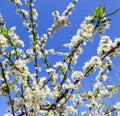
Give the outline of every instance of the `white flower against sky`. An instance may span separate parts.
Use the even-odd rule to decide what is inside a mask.
[[[67,63],[59,62],[55,62],[57,63],[53,66],[56,68],[58,67],[59,68],[63,68],[65,70],[69,69],[68,68]]]
[[[0,95],[4,96],[8,96],[9,100],[8,104],[12,110],[8,110],[10,113],[5,114],[4,116],[12,116],[11,112],[14,109],[15,114],[12,115],[25,115],[27,114],[31,116],[45,115],[52,116],[58,116],[81,115],[86,115],[93,116],[102,115],[106,106],[103,102],[107,97],[109,98],[113,95],[119,91],[120,87],[116,87],[116,85],[105,85],[109,79],[109,72],[112,66],[112,59],[120,53],[120,38],[115,38],[114,42],[109,36],[103,34],[110,25],[109,20],[106,16],[100,19],[94,18],[94,15],[86,16],[80,26],[77,30],[75,35],[69,35],[72,37],[68,38],[67,37],[69,33],[65,33],[66,37],[57,35],[55,36],[56,40],[55,41],[59,42],[59,37],[61,38],[60,47],[56,44],[56,46],[51,46],[55,43],[52,43],[49,47],[48,43],[53,40],[49,40],[57,31],[63,27],[70,26],[69,19],[69,17],[74,9],[76,4],[80,0],[73,0],[73,3],[69,3],[65,10],[61,11],[54,9],[52,14],[54,18],[53,23],[48,29],[48,33],[40,32],[40,29],[43,24],[37,25],[39,24],[39,20],[37,21],[39,13],[35,8],[37,8],[34,2],[37,0],[10,0],[16,7],[17,14],[21,16],[25,27],[28,33],[26,34],[23,29],[22,32],[26,36],[18,36],[16,32],[20,29],[15,27],[7,28],[7,23],[3,24],[3,20],[0,14]],[[96,40],[96,34],[100,34],[100,37],[98,36],[99,45],[97,49],[98,56],[90,56],[90,60],[87,60],[84,64],[84,57],[82,56],[83,50],[87,51],[85,48],[89,41],[94,42],[94,37]],[[119,101],[111,107],[120,112],[120,103]],[[82,106],[88,109],[84,112],[80,112],[85,108],[81,109]],[[107,55],[106,53],[110,51],[112,48],[113,52]],[[76,17],[80,22],[82,17]],[[68,43],[64,44],[68,39],[70,39]],[[42,19],[42,14],[40,14],[40,20]],[[24,47],[24,40],[27,45]],[[96,46],[96,42],[92,44]],[[79,71],[83,68],[83,72]],[[78,60],[80,56],[82,59]],[[86,56],[86,60],[89,55]],[[74,24],[71,26],[75,26]],[[77,69],[79,66],[79,70]]]
[[[115,109],[119,111],[120,111],[120,102],[117,102],[114,106]]]
[[[21,10],[27,18],[28,16],[29,18],[29,12],[25,9],[21,9]]]
[[[36,20],[37,20],[38,14],[35,8],[33,10],[33,19]]]
[[[55,72],[55,70],[51,68],[47,69],[46,68],[46,72],[51,73],[51,72]]]
[[[84,76],[84,74],[80,71],[74,71],[71,76],[71,77],[73,81],[77,80],[81,80]]]
[[[4,114],[4,116],[14,116],[10,113],[6,113],[8,114]]]
[[[101,59],[98,56],[94,56],[88,62],[85,62],[85,64],[84,63],[83,70],[84,70],[84,72],[87,72],[88,70],[90,70],[89,72],[89,74],[93,73],[97,68],[100,68],[102,66],[102,62]],[[91,69],[91,70],[90,70]]]
[[[98,54],[101,56],[102,55],[108,51],[109,51],[113,43],[109,36],[102,36],[100,41],[99,46],[97,50]]]
[[[0,44],[2,45],[6,44],[7,40],[7,38],[6,38],[2,35],[0,33]]]
[[[23,5],[22,4],[21,0],[14,0],[15,3],[19,5]]]

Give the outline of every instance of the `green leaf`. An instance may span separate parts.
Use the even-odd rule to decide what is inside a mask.
[[[117,9],[114,11],[104,16],[107,17],[113,15],[119,11],[120,9],[119,7],[118,9]]]
[[[58,91],[61,87],[60,85],[57,85],[57,86]]]
[[[7,54],[9,58],[10,58],[12,54],[11,53],[11,52]]]
[[[17,47],[16,43],[15,45],[14,43],[13,48],[16,49]]]
[[[7,85],[2,88],[3,93],[8,93],[9,89],[9,86]]]
[[[103,17],[105,12],[104,9],[104,7],[98,7],[96,11],[96,18],[100,18],[99,19]]]
[[[27,79],[30,79],[31,78],[30,74],[27,74]]]
[[[64,72],[63,68],[60,68],[61,75],[62,74],[64,74]]]
[[[94,13],[93,14],[93,18],[97,20],[97,18],[99,22],[105,15],[105,6],[102,7],[97,7]]]
[[[8,32],[6,32],[8,31],[2,28],[0,28],[1,34],[5,36],[6,37]]]

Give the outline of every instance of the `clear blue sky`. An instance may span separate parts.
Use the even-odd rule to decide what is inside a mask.
[[[50,47],[56,48],[64,43],[65,43],[69,42],[71,37],[76,34],[76,32],[80,25],[84,19],[85,16],[88,16],[92,14],[94,10],[97,6],[101,6],[105,5],[107,13],[111,12],[116,9],[119,8],[120,8],[120,0],[80,0],[80,2],[76,4],[76,7],[74,11],[73,12],[72,16],[70,16],[69,20],[71,23],[71,25],[72,26],[63,28],[56,33],[53,37],[52,39],[49,39],[47,48],[52,48]],[[69,2],[71,2],[74,0],[36,0],[36,4],[35,7],[36,7],[39,14],[38,21],[39,26],[37,29],[40,36],[44,33],[47,33],[47,28],[48,28],[52,25],[53,21],[52,12],[54,10],[59,10],[61,14],[64,9],[65,11],[65,9]],[[26,34],[27,32],[25,28],[22,24],[23,21],[21,17],[16,14],[15,8],[13,4],[8,3],[8,0],[0,0],[0,12],[6,22],[6,25],[9,29],[9,27],[16,26],[17,28],[17,33],[26,44],[29,39],[28,38],[28,34]],[[82,67],[85,61],[89,60],[89,59],[91,55],[96,55],[96,49],[99,41],[99,37],[97,36],[96,35],[94,43],[90,42],[85,48],[84,53],[79,59],[78,64],[76,68],[82,69]],[[120,12],[118,13],[112,17],[111,25],[109,30],[107,30],[106,34],[107,34],[113,39],[116,37],[120,37]],[[6,100],[0,97],[0,116],[2,116],[5,111],[5,106],[6,108],[5,102]],[[28,48],[30,46],[27,44],[26,48]]]

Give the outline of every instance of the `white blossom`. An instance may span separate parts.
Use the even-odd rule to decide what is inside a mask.
[[[113,53],[114,56],[118,56],[120,53],[120,38],[115,38],[115,39],[112,45],[113,47],[117,47],[117,48]]]
[[[109,51],[112,45],[112,41],[109,36],[102,36],[100,41],[99,46],[97,50],[98,54],[101,56],[108,51]]]
[[[4,114],[4,116],[14,116],[10,113],[6,113],[8,114]]]
[[[24,46],[24,42],[20,38],[15,31],[17,31],[15,26],[8,29],[2,22],[4,22],[0,14],[0,95],[4,96],[9,98],[8,105],[11,107],[8,109],[8,113],[3,116],[22,115],[26,115],[25,112],[30,116],[46,115],[47,116],[59,116],[80,115],[97,116],[104,115],[106,105],[103,100],[110,98],[119,91],[120,87],[116,85],[108,85],[107,81],[109,80],[109,72],[112,67],[112,59],[120,53],[120,38],[115,38],[114,42],[109,36],[105,35],[100,37],[99,46],[97,50],[98,56],[92,56],[89,61],[85,62],[83,68],[83,72],[76,69],[76,65],[79,57],[83,52],[83,45],[87,45],[87,41],[93,41],[95,33],[103,34],[110,25],[108,20],[104,12],[105,17],[103,17],[99,20],[95,19],[94,21],[94,16],[87,16],[81,24],[75,35],[71,36],[70,42],[60,46],[68,48],[68,50],[59,51],[59,49],[54,49],[53,46],[47,46],[48,38],[52,36],[57,30],[65,26],[69,26],[68,18],[72,14],[72,10],[75,8],[75,4],[80,0],[74,0],[72,4],[71,2],[62,13],[57,10],[55,10],[52,14],[54,18],[54,22],[50,28],[48,28],[48,33],[45,33],[39,38],[36,21],[38,17],[38,13],[35,7],[37,6],[33,3],[37,0],[11,0],[15,5],[17,9],[17,13],[21,15],[23,19],[23,23],[29,33],[28,34],[29,41],[28,42],[29,46]],[[117,113],[119,116],[120,108],[120,103],[119,101],[111,107],[118,112]],[[79,108],[85,107],[86,111],[82,112],[79,112]],[[10,113],[12,112],[10,108],[14,109],[15,114]],[[87,76],[95,72],[95,74],[88,77]],[[54,55],[57,59],[51,59]],[[86,89],[84,84],[84,83],[88,85]],[[93,80],[92,84],[91,84],[90,80]],[[110,55],[106,53],[111,52]],[[110,51],[112,48],[112,52]]]
[[[28,17],[29,17],[29,12],[25,9],[21,9],[21,12],[24,13],[25,16]],[[18,10],[18,12],[19,12],[19,11]]]
[[[33,19],[36,20],[37,20],[38,14],[35,8],[34,7],[32,12],[33,14]]]
[[[19,5],[23,5],[22,4],[21,0],[14,0],[15,4]]]
[[[71,76],[71,77],[73,81],[77,80],[81,80],[84,76],[84,74],[80,71],[74,71]]]
[[[67,63],[59,62],[55,62],[57,63],[53,66],[56,67],[63,69],[65,72],[68,68]]]
[[[114,106],[115,109],[119,111],[120,111],[120,102],[117,102]]]
[[[51,68],[47,69],[46,68],[46,72],[50,73],[51,72],[55,72],[55,70]]]
[[[69,106],[67,107],[69,114],[75,114],[73,115],[77,114],[78,111],[77,111],[75,107],[71,106]]]
[[[0,44],[2,45],[6,44],[7,40],[7,38],[6,38],[2,35],[0,33]]]
[[[91,70],[87,73],[89,74],[93,73],[95,69],[96,70],[98,68],[99,68],[102,66],[102,62],[100,58],[96,56],[94,56],[87,62],[86,62],[83,68],[84,72],[89,71],[87,70]]]

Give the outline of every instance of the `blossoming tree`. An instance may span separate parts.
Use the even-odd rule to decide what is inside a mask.
[[[60,29],[65,26],[70,26],[68,19],[76,5],[80,1],[75,0],[67,6],[66,10],[60,15],[59,11],[55,10],[52,14],[54,18],[54,24],[48,29],[48,33],[44,34],[40,37],[36,30],[36,28],[38,25],[36,21],[38,16],[37,10],[34,8],[35,0],[8,0],[16,6],[17,15],[21,15],[24,21],[23,23],[29,33],[29,38],[30,48],[25,51],[24,48],[24,43],[15,32],[16,28],[15,27],[7,28],[5,22],[0,15],[0,95],[8,98],[7,103],[9,107],[7,115],[12,116],[68,116],[75,115],[98,116],[102,116],[115,114],[115,113],[119,115],[120,111],[120,103],[119,101],[112,105],[112,107],[107,107],[104,100],[112,96],[117,93],[120,89],[120,85],[112,85],[104,83],[109,79],[107,75],[111,71],[112,65],[112,61],[115,57],[119,55],[120,51],[120,38],[115,38],[114,41],[110,39],[110,37],[104,34],[106,29],[109,28],[110,17],[116,13],[119,9],[116,10],[108,14],[105,13],[105,7],[97,7],[93,14],[90,16],[85,17],[84,21],[81,23],[80,28],[76,31],[76,35],[73,35],[69,43],[62,45],[68,52],[64,52],[56,51],[54,48],[48,49],[46,47],[48,39],[52,37],[56,31]],[[80,55],[83,53],[83,46],[87,44],[88,41],[94,41],[94,36],[96,33],[100,35],[99,45],[97,49],[97,56],[91,56],[90,60],[84,63],[83,70],[77,70],[74,68]],[[92,85],[92,90],[87,90],[81,91],[82,87],[81,81],[87,78],[95,73],[98,73]],[[52,65],[49,61],[50,55],[63,58],[56,62]],[[86,107],[83,112],[79,112],[79,110],[82,106]],[[23,9],[22,5],[26,7]]]

